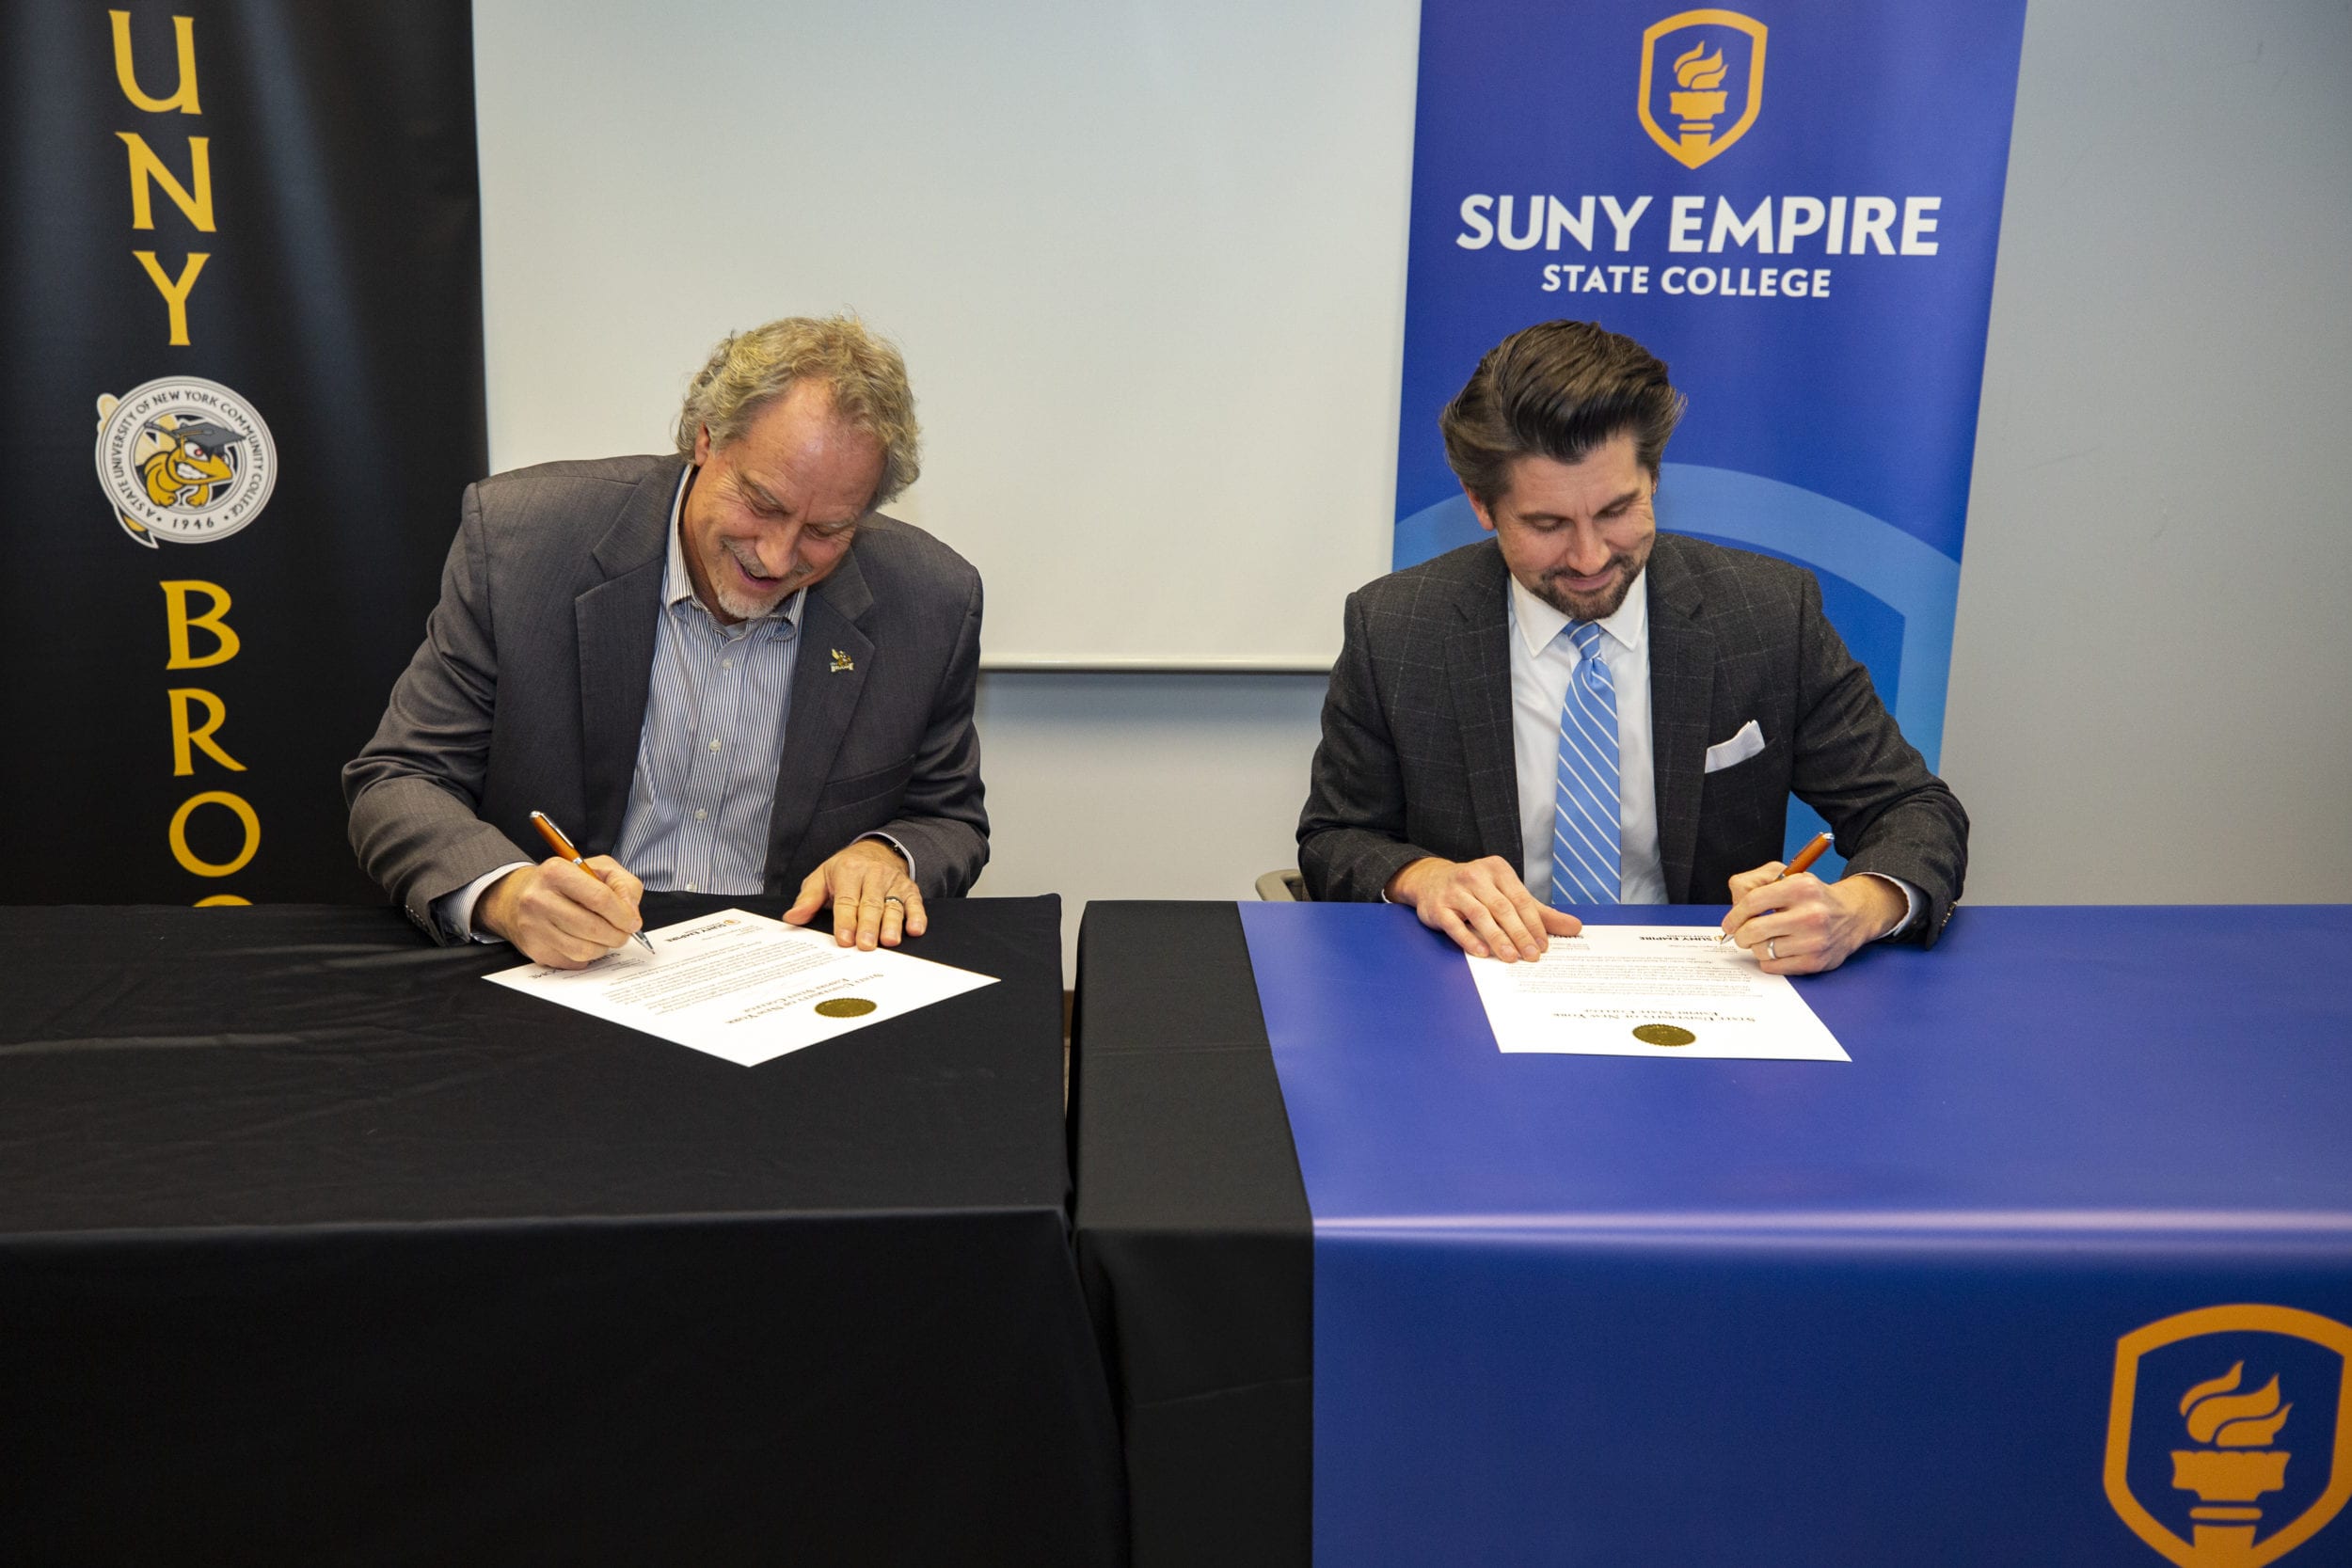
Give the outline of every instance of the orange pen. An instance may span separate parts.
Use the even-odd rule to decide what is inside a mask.
[[[1833,845],[1833,834],[1826,831],[1818,834],[1802,848],[1794,860],[1788,863],[1775,880],[1782,879],[1788,876],[1806,871]]]
[[[544,814],[535,810],[530,814],[532,822],[555,854],[592,875],[596,875],[585,863],[579,852],[559,828]],[[641,928],[631,935],[648,953],[653,952],[650,942]]]
[[[1788,876],[1806,871],[1833,845],[1833,834],[1825,831],[1818,834],[1804,847],[1795,857],[1773,880],[1785,879]],[[1730,941],[1730,932],[1719,933],[1718,944]]]

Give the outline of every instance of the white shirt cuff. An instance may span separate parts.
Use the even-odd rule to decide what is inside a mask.
[[[1883,941],[1892,937],[1904,930],[1915,920],[1924,903],[1924,895],[1918,889],[1902,879],[1881,873],[1864,871],[1863,875],[1871,876],[1893,886],[1901,893],[1906,902],[1904,913],[1897,923],[1872,940]]]
[[[491,943],[502,942],[504,938],[472,931],[471,915],[480,897],[489,886],[513,871],[533,863],[518,862],[496,868],[461,888],[432,901],[430,911],[437,925],[452,940]]]

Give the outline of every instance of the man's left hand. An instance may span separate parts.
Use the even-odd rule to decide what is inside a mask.
[[[804,926],[830,901],[833,911],[836,944],[871,951],[878,945],[896,947],[904,937],[920,937],[928,927],[923,901],[904,860],[885,842],[868,839],[854,842],[821,863],[805,879],[794,904],[782,917],[787,925]]]
[[[1734,902],[1722,926],[1739,946],[1756,953],[1761,969],[1768,974],[1793,974],[1823,973],[1838,967],[1851,954],[1893,928],[1909,907],[1900,891],[1877,876],[1857,875],[1826,884],[1805,871],[1780,879],[1784,864],[1774,862],[1731,878],[1729,885]]]

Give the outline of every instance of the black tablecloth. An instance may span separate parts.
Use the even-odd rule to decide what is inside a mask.
[[[1060,1111],[1057,899],[942,901],[916,953],[1003,982],[750,1069],[483,983],[511,948],[431,949],[389,909],[0,909],[0,1560],[1099,1562],[1118,1557],[1122,1526],[1113,1419],[1065,1235],[1067,1178]],[[655,926],[733,903],[774,914],[779,901],[656,896],[646,906]]]
[[[1180,1564],[1307,1564],[1311,1516],[1312,1239],[1309,1211],[1237,912],[1231,903],[1089,903],[1081,927],[1072,1112],[1078,1186],[1078,1252],[1087,1291],[1110,1369],[1123,1429],[1136,1568]]]

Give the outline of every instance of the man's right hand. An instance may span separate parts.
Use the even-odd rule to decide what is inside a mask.
[[[1409,863],[1392,877],[1383,891],[1391,902],[1412,907],[1423,925],[1444,932],[1472,957],[1493,957],[1504,962],[1539,959],[1552,935],[1572,936],[1581,929],[1578,918],[1537,903],[1508,862],[1493,855],[1468,863],[1430,856]]]
[[[580,969],[629,940],[644,924],[637,909],[644,889],[641,881],[608,855],[586,860],[587,871],[568,861],[552,857],[537,865],[517,868],[485,890],[472,911],[474,925],[506,940],[532,960],[558,969]]]

